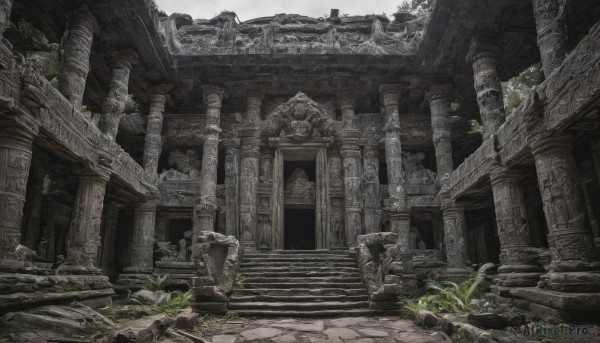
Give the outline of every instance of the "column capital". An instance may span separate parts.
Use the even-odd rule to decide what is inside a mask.
[[[365,145],[363,149],[365,158],[378,158],[379,156],[379,149],[377,145],[373,145],[369,144],[371,145]]]
[[[435,84],[429,87],[429,101],[442,100],[450,101],[452,96],[452,88],[453,88],[452,84],[448,83],[442,83],[438,84]]]
[[[402,89],[400,84],[382,84],[379,89],[380,95],[383,105],[387,108],[393,106],[398,106],[399,104]]]
[[[133,66],[138,63],[139,56],[134,50],[128,49],[117,53],[111,58],[111,62],[114,68],[128,68],[130,71],[133,70]]]
[[[574,139],[572,136],[563,133],[563,134],[552,135],[548,136],[540,137],[536,137],[530,141],[530,145],[532,149],[532,153],[534,156],[545,153],[549,152],[560,151],[565,151],[572,152]]]
[[[493,168],[490,174],[490,180],[492,185],[502,182],[508,182],[515,183],[520,182],[523,178],[523,174],[514,168],[498,166]]]
[[[218,86],[212,85],[204,85],[202,86],[204,101],[208,107],[216,107],[221,108],[223,98],[226,96],[224,88]]]
[[[87,5],[82,5],[80,8],[70,12],[68,16],[69,22],[72,26],[82,26],[88,29],[91,33],[95,33],[99,31],[100,27],[94,15],[90,11]]]
[[[497,65],[500,54],[500,50],[494,41],[489,38],[477,37],[473,37],[470,43],[469,50],[466,57],[466,61],[468,64],[472,64],[481,59],[493,59]]]
[[[229,151],[240,148],[241,140],[242,139],[236,138],[225,138],[221,140],[222,144],[226,147],[226,153],[229,153]]]

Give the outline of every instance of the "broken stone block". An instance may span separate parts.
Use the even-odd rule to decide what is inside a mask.
[[[113,343],[152,343],[157,341],[173,323],[173,319],[165,315],[156,315],[154,316],[141,318],[127,323],[111,337],[110,342]]]
[[[195,327],[198,321],[199,315],[196,313],[186,312],[188,313],[183,313],[179,315],[176,319],[176,321],[175,325],[177,329],[184,330],[193,330]]]
[[[432,312],[431,311],[423,310],[419,310],[415,315],[415,323],[420,326],[426,328],[430,328],[434,327],[438,325],[440,321],[440,318]]]

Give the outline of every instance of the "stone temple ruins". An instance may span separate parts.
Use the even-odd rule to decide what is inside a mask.
[[[171,274],[169,288],[193,291],[195,312],[220,314],[231,310],[247,316],[392,313],[429,278],[457,281],[468,279],[472,267],[494,262],[497,273],[485,296],[491,301],[572,320],[600,316],[600,3],[595,0],[414,0],[412,9],[388,15],[343,15],[336,9],[320,18],[284,13],[241,22],[235,12],[225,11],[208,20],[161,12],[151,0],[91,1],[0,0],[0,314],[76,300],[91,307],[105,306],[117,295],[140,289],[149,275]],[[535,65],[540,78],[518,107],[506,109],[502,84]],[[46,72],[33,57],[41,52],[58,55],[55,72]],[[244,288],[233,287],[243,277]],[[545,252],[549,263],[540,262]]]

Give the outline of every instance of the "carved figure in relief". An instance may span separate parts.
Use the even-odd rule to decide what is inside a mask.
[[[412,153],[403,153],[403,165],[405,182],[409,184],[430,184],[435,182],[436,178],[436,174],[432,170],[427,169],[423,166],[422,161],[425,157],[425,153],[410,154]]]
[[[373,163],[366,163],[363,175],[364,183],[364,194],[365,204],[377,204],[379,199],[378,198],[378,175],[376,167]]]
[[[297,168],[292,174],[287,181],[285,188],[285,192],[286,196],[294,198],[315,198],[315,187],[314,182],[309,181],[308,176],[302,168]]]
[[[330,183],[333,185],[341,185],[343,181],[342,170],[342,162],[340,158],[338,157],[332,157],[330,160]]]
[[[272,164],[270,159],[262,159],[261,161],[261,165],[260,182],[263,183],[270,183],[272,179]]]
[[[266,134],[269,136],[279,136],[283,129],[285,136],[294,141],[298,142],[302,142],[311,138],[316,131],[322,136],[333,136],[333,120],[327,110],[320,104],[309,98],[306,94],[299,92],[292,98],[285,103],[280,105],[267,117]]]

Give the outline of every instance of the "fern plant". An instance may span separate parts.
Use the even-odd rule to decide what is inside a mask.
[[[437,313],[451,312],[463,314],[468,313],[479,312],[483,307],[483,302],[480,298],[483,283],[487,278],[487,271],[495,266],[493,263],[487,263],[480,267],[476,275],[473,279],[461,283],[457,283],[445,281],[440,282],[432,281],[427,281],[427,288],[431,293],[418,298],[409,300],[404,308],[413,314],[420,310],[428,310]]]
[[[162,255],[161,260],[164,261],[172,261],[177,252],[175,247],[171,242],[167,241],[160,241],[156,243],[158,248],[154,251],[161,254]]]
[[[146,280],[144,288],[149,291],[163,291],[168,285],[171,279],[171,278],[170,274],[162,274],[164,275],[159,275],[147,276],[147,280]]]

